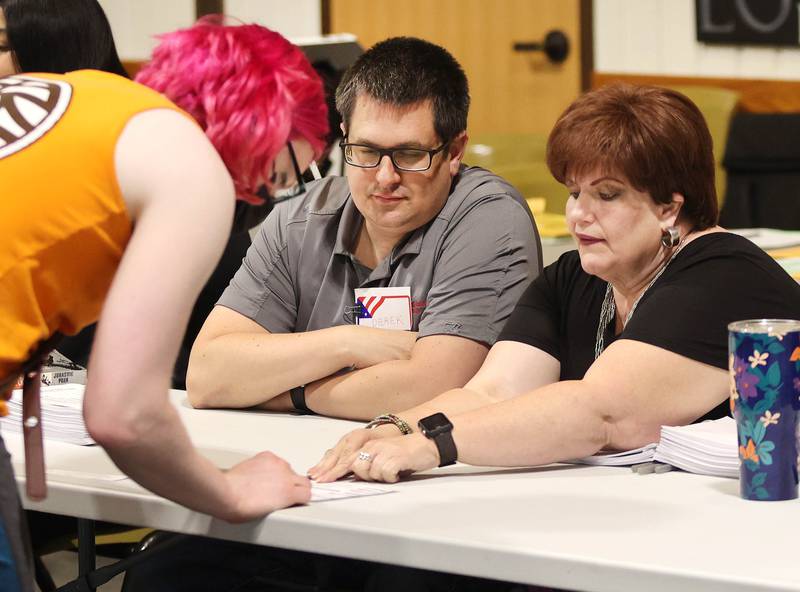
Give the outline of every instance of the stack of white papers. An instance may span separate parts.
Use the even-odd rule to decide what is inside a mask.
[[[634,450],[614,453],[602,453],[573,461],[582,464],[613,466],[626,466],[653,461],[665,463],[689,472],[706,475],[739,478],[738,442],[735,422],[733,418],[727,417],[720,419],[681,427],[662,426],[661,430],[660,441]]]
[[[652,461],[655,449],[657,445],[653,443],[640,448],[627,451],[617,452],[601,452],[595,455],[576,460],[572,462],[583,464],[609,466],[627,466]]]
[[[74,384],[41,387],[42,425],[44,439],[61,441],[81,445],[88,445],[95,444],[86,429],[82,413],[84,385]],[[22,433],[22,389],[13,391],[12,397],[8,402],[9,415],[0,419],[1,429],[5,432]]]
[[[764,250],[783,248],[800,245],[800,231],[790,230],[783,230],[764,228],[744,228],[742,229],[734,229],[730,231],[746,238],[747,238]]]
[[[716,476],[738,478],[739,474],[738,441],[736,425],[733,418],[728,417],[713,421],[709,421],[682,427],[662,426],[661,431],[661,438],[654,455],[653,460],[666,463],[692,473]]]

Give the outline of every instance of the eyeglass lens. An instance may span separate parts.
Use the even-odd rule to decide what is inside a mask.
[[[396,168],[409,171],[420,171],[427,170],[431,165],[432,156],[429,151],[413,149],[380,150],[372,147],[354,144],[345,144],[344,151],[346,161],[350,164],[362,167],[374,167],[378,165],[382,157],[387,154]]]

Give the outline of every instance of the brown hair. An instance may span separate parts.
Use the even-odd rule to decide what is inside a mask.
[[[394,37],[378,43],[361,55],[344,75],[336,91],[336,105],[348,131],[358,97],[362,94],[383,104],[395,106],[407,106],[430,100],[433,108],[434,128],[441,142],[449,142],[466,129],[470,101],[467,78],[462,68],[452,55],[442,47],[421,39],[410,37]]]
[[[607,173],[621,173],[638,191],[647,192],[656,203],[671,203],[673,193],[680,193],[685,199],[680,215],[700,230],[716,225],[718,218],[718,207],[714,180],[715,170],[710,133],[702,114],[693,102],[679,92],[665,88],[614,84],[586,93],[571,104],[560,117],[549,137],[547,148],[547,163],[551,173],[562,184],[567,175],[579,175],[598,168]]]

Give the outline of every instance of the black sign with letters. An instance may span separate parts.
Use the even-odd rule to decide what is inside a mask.
[[[695,0],[696,10],[697,40],[706,43],[743,45],[750,44],[781,46],[800,46],[800,30],[798,24],[798,4],[796,0]]]

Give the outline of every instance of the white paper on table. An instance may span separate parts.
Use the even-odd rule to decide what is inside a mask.
[[[358,497],[380,495],[394,492],[395,490],[390,488],[376,485],[353,481],[338,481],[330,483],[320,483],[312,482],[311,502],[319,502],[344,499]]]
[[[582,464],[605,466],[627,466],[652,461],[656,446],[655,442],[642,447],[632,450],[617,452],[601,452],[597,454],[579,459],[572,460],[566,462]]]
[[[791,247],[796,245],[800,245],[800,231],[788,230],[782,230],[766,228],[745,228],[730,230],[734,233],[749,239],[759,247],[766,250]]]
[[[43,435],[44,439],[64,442],[80,445],[91,445],[95,443],[86,429],[82,413],[84,390],[84,385],[78,384],[63,384],[51,386],[43,386],[41,390],[41,415]],[[9,414],[5,417],[0,419],[0,425],[4,431],[11,433],[22,433],[22,393],[21,388],[13,391],[11,399],[7,402]]]

